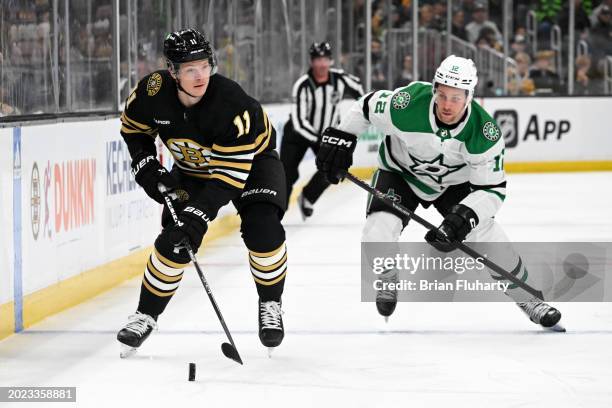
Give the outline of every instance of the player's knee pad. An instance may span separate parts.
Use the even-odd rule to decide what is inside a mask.
[[[160,233],[155,242],[154,247],[158,254],[174,264],[187,264],[190,262],[190,258],[186,250],[182,249],[178,250],[173,243],[169,241],[168,234]]]
[[[398,242],[403,227],[402,220],[397,216],[388,212],[378,211],[368,215],[362,233],[362,242]]]
[[[285,241],[285,232],[281,222],[281,212],[277,206],[273,204],[264,202],[256,202],[244,208],[241,212],[241,231],[243,240],[249,250],[259,252],[268,252],[276,248]]]

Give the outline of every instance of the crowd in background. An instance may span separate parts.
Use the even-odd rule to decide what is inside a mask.
[[[55,17],[52,0],[0,0],[2,7],[0,31],[0,116],[40,113],[113,109],[112,61],[113,57],[112,16],[112,0],[98,0],[59,2]],[[507,70],[508,84],[502,94],[518,95],[567,94],[569,2],[575,7],[574,95],[601,95],[603,91],[604,65],[607,57],[612,55],[612,0],[513,0],[509,47],[512,61]],[[431,80],[430,70],[414,79],[413,56],[410,50],[388,45],[388,29],[411,32],[413,0],[372,0],[371,88],[399,87],[413,80]],[[137,55],[128,68],[126,47],[127,29],[126,1],[120,2],[120,97],[125,97],[134,84],[133,77],[140,78],[148,72],[165,67],[161,54],[161,44],[166,27],[173,25],[165,10],[176,5],[168,0],[153,0],[140,3],[138,11]],[[217,48],[221,72],[245,84],[249,90],[258,66],[266,76],[266,65],[253,64],[258,52],[253,48],[255,0],[217,1],[213,21],[224,21],[230,14],[220,5],[235,2],[241,12],[233,23],[218,23],[213,40]],[[456,41],[469,44],[479,50],[503,51],[502,26],[504,0],[453,0],[451,8],[451,33]],[[342,40],[341,59],[335,63],[365,77],[365,0],[342,1]],[[447,2],[443,0],[420,0],[417,17],[420,31],[447,33]],[[272,26],[262,44],[274,50],[263,49],[263,53],[282,52],[278,39],[285,33],[281,20],[269,20],[269,14],[264,23]],[[288,22],[292,40],[299,46],[299,0],[287,0],[294,6]],[[294,70],[280,69],[287,83],[292,83],[301,70],[297,47],[286,51],[293,57]],[[291,92],[266,94],[280,74],[274,75],[264,81],[258,96],[267,102]],[[535,11],[537,50],[528,31],[527,14]],[[556,25],[561,29],[561,49],[551,45],[551,33]],[[334,40],[333,34],[326,30],[328,38],[306,38],[306,44],[316,40]],[[207,10],[203,0],[182,0]],[[429,61],[419,58],[419,67],[428,62],[433,70],[439,61]],[[481,69],[481,78],[486,84],[488,74]],[[318,0],[327,2],[325,8],[334,6],[336,1]],[[399,58],[390,59],[391,52],[399,53]],[[336,17],[327,23],[332,28]],[[318,35],[316,26],[311,34]],[[66,3],[69,8],[66,20]],[[191,8],[186,13],[195,14]]]
[[[513,17],[509,42],[510,56],[517,64],[509,68],[508,93],[514,95],[555,94],[565,94],[567,89],[567,72],[557,72],[559,67],[568,67],[568,34],[570,1],[575,8],[575,40],[578,51],[575,55],[575,80],[574,95],[601,95],[603,91],[603,81],[606,56],[612,56],[612,0],[514,0],[512,13]],[[503,52],[502,25],[504,0],[463,0],[452,2],[452,35],[481,49],[490,49]],[[384,56],[386,33],[389,27],[393,29],[410,28],[412,23],[412,0],[393,0],[389,11],[387,0],[374,0],[372,12],[372,34],[373,84],[382,86],[388,82]],[[419,0],[418,19],[419,29],[447,32],[447,2],[443,0]],[[391,79],[396,87],[412,80],[412,55],[406,52],[402,61],[401,74]],[[554,63],[559,54],[551,45],[551,32],[556,24],[562,33],[561,64]],[[528,39],[527,14],[534,10],[536,17],[537,50]],[[431,78],[417,78],[422,81]]]

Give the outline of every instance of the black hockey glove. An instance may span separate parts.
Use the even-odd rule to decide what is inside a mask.
[[[174,224],[168,227],[166,232],[168,241],[176,247],[182,246],[186,239],[196,253],[202,242],[203,237],[207,231],[209,219],[205,212],[197,207],[198,204],[190,203],[185,209],[178,214],[178,224]]]
[[[316,157],[316,164],[318,169],[323,172],[327,180],[333,184],[337,184],[344,178],[346,173],[352,164],[352,156],[356,146],[357,141],[357,137],[353,134],[329,127],[322,134],[319,150]]]
[[[441,252],[450,252],[456,248],[455,243],[464,241],[466,237],[470,232],[479,222],[478,217],[472,209],[462,204],[458,204],[452,207],[451,212],[447,214],[438,229],[429,230],[425,236],[425,240]]]
[[[136,181],[145,191],[148,196],[163,205],[164,200],[158,186],[161,182],[170,193],[177,188],[178,183],[153,155],[149,153],[142,152],[134,157],[131,164],[133,173]]]

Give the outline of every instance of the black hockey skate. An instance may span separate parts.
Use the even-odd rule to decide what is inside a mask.
[[[282,343],[284,336],[284,330],[282,318],[282,302],[270,301],[263,302],[260,298],[259,303],[258,322],[259,320],[259,338],[263,345],[268,348],[269,355],[274,347],[278,346]]]
[[[303,193],[300,193],[297,200],[300,211],[303,221],[304,221],[311,216],[312,216],[313,212],[313,205],[308,199],[303,196]]]
[[[559,310],[535,298],[528,302],[516,302],[517,306],[529,317],[531,321],[542,326],[543,328],[554,331],[565,332],[565,328],[559,324],[561,318],[561,314]]]
[[[140,346],[157,326],[156,320],[150,316],[137,311],[134,315],[129,316],[127,324],[117,333],[117,339],[121,344],[122,348],[120,354],[120,358],[126,358],[134,354]]]
[[[393,289],[392,291],[383,285],[383,289],[376,291],[376,306],[379,314],[383,316],[387,322],[389,317],[393,314],[397,304],[397,290]],[[389,270],[384,272],[380,275],[380,279],[384,285],[390,283],[397,283],[397,270]]]

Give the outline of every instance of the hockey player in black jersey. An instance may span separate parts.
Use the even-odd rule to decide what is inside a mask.
[[[178,225],[173,222],[168,210],[164,208],[161,221],[163,229],[155,241],[154,248],[145,267],[137,310],[117,335],[119,342],[125,345],[123,356],[138,348],[156,326],[158,318],[177,289],[190,258],[180,244],[186,238],[196,252],[210,223],[214,220],[220,208],[232,201],[241,218],[241,234],[249,253],[249,264],[259,296],[259,336],[263,346],[276,347],[282,342],[284,335],[281,302],[287,266],[285,232],[280,221],[286,209],[285,171],[275,150],[275,131],[262,107],[235,82],[217,73],[217,62],[210,44],[198,30],[188,29],[169,34],[164,40],[164,53],[169,70],[156,71],[143,78],[127,99],[121,119],[121,133],[132,156],[132,168],[136,181],[152,199],[163,204],[159,183],[171,192],[179,220]],[[158,135],[174,157],[174,166],[170,172],[157,160],[155,139]]]
[[[359,79],[339,69],[331,68],[332,49],[328,42],[315,42],[310,47],[309,52],[311,60],[310,69],[295,82],[292,92],[293,104],[290,118],[284,127],[280,153],[287,178],[287,199],[290,198],[292,188],[299,176],[298,167],[308,149],[312,149],[315,154],[318,150],[322,132],[329,126],[334,126],[341,121],[337,104],[346,96],[357,99],[364,93]],[[314,204],[328,187],[329,183],[321,172],[317,171],[303,189],[298,198],[298,205],[304,220],[312,215]]]

